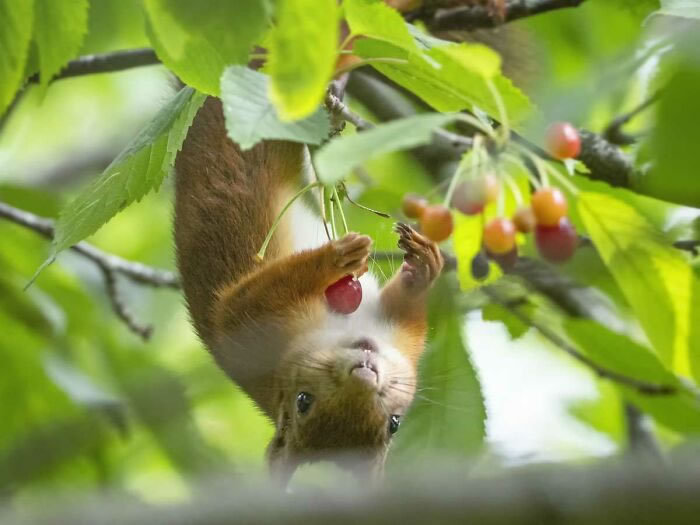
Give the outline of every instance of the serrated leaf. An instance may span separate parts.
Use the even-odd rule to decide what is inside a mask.
[[[380,0],[347,0],[343,3],[345,16],[352,35],[361,35],[388,42],[406,50],[416,50],[416,45],[402,16],[396,11]]]
[[[700,376],[700,331],[697,321],[700,316],[700,282],[683,255],[667,241],[659,231],[652,227],[644,217],[631,206],[613,197],[599,193],[585,192],[579,195],[577,208],[587,231],[606,265],[614,277],[662,362],[678,374]]]
[[[269,79],[267,75],[241,66],[230,66],[224,73],[221,80],[222,99],[228,136],[245,151],[264,139],[279,139],[311,144],[320,144],[330,133],[330,125],[326,111],[319,107],[314,114],[302,120],[291,122],[282,122],[278,116],[274,106],[267,96]]]
[[[12,0],[0,0],[0,115],[2,115],[21,86],[32,35],[33,11],[33,2]]]
[[[419,395],[403,421],[401,429],[397,435],[394,454],[414,457],[417,450],[444,453],[474,455],[482,447],[485,435],[486,410],[478,376],[469,356],[463,340],[463,319],[454,303],[454,292],[443,277],[436,285],[431,294],[429,325],[429,339],[426,351],[421,360],[419,390]]]
[[[165,65],[187,84],[205,93],[219,96],[221,74],[228,65],[247,63],[251,48],[261,36],[267,24],[267,15],[264,0],[247,0],[244,6],[225,0],[209,0],[204,9],[200,3],[187,0],[146,0],[144,4],[148,20],[148,35],[158,56]]]
[[[499,115],[498,106],[489,83],[493,84],[503,101],[510,122],[515,128],[534,112],[534,108],[529,99],[504,76],[500,72],[500,57],[492,50],[480,44],[453,44],[433,47],[424,52],[409,52],[387,43],[369,39],[357,41],[353,51],[362,58],[391,58],[395,61],[391,63],[372,62],[372,66],[390,79],[415,94],[438,111],[448,112],[479,108],[495,118]]]
[[[88,0],[34,0],[34,39],[37,45],[40,81],[43,86],[47,85],[53,76],[59,72],[66,63],[77,55],[87,32],[88,10]]]
[[[456,116],[431,113],[412,116],[378,125],[373,128],[354,135],[349,135],[335,138],[319,150],[315,158],[315,164],[320,180],[326,184],[332,184],[343,178],[355,167],[370,159],[385,153],[409,148],[428,143],[431,139],[434,130],[454,120]]]
[[[317,108],[323,99],[327,84],[332,75],[337,54],[339,4],[334,0],[286,0],[278,4],[276,13],[277,23],[271,34],[268,69],[271,78],[270,97],[274,103],[282,120],[286,121],[297,120],[311,115]]]
[[[196,92],[191,88],[183,88],[168,104],[163,107],[105,170],[101,176],[81,192],[62,212],[56,225],[54,245],[54,255],[92,234],[117,213],[130,204],[141,199],[146,193],[157,188],[169,172],[194,117],[205,98],[203,94]]]

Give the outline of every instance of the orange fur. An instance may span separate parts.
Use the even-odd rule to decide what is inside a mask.
[[[404,266],[376,298],[366,297],[357,313],[346,316],[332,313],[325,304],[324,289],[344,275],[365,273],[371,246],[370,238],[355,233],[313,249],[294,252],[290,239],[293,226],[286,217],[273,237],[263,263],[254,258],[279,211],[294,190],[302,169],[303,147],[297,144],[269,141],[243,152],[227,138],[220,101],[210,97],[199,111],[176,162],[175,241],[184,292],[195,328],[219,365],[245,391],[276,424],[276,434],[267,451],[271,470],[284,484],[300,462],[325,458],[352,449],[365,472],[381,474],[390,439],[389,418],[404,414],[414,395],[417,362],[423,348],[426,327],[425,302],[427,291],[443,265],[437,246],[405,225],[398,225],[399,247],[406,253]],[[301,413],[297,401],[300,392],[313,393],[314,403],[308,413]]]

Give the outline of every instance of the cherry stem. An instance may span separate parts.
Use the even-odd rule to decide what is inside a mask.
[[[510,128],[506,109],[503,100],[492,79],[488,78],[486,81],[488,87],[495,101],[499,114],[499,118],[501,123],[502,137],[502,143],[506,143],[508,141],[510,134]]]
[[[281,220],[284,215],[297,198],[314,188],[320,186],[320,182],[315,181],[308,184],[297,192],[284,206],[277,216],[270,229],[256,257],[261,261],[264,259],[265,253],[273,235]]]
[[[539,179],[533,175],[524,163],[520,157],[508,153],[504,153],[502,156],[503,159],[520,168],[524,171],[529,181],[536,189],[540,189],[542,185]]]
[[[463,113],[457,113],[456,115],[457,119],[462,121],[481,131],[485,134],[490,138],[494,138],[495,134],[493,130],[490,126],[485,125],[483,122],[471,115]]]
[[[521,207],[523,204],[523,197],[519,187],[516,182],[510,174],[505,173],[504,178],[515,200],[518,207]]]
[[[347,224],[339,194],[337,190],[337,186],[333,189],[334,195],[334,199],[337,203],[338,210],[342,221],[345,234],[349,233],[349,229]]]
[[[333,239],[337,239],[338,235],[337,234],[335,214],[335,202],[332,194],[329,190],[329,195],[330,195],[329,199],[330,217],[331,226],[333,237]]]
[[[346,189],[345,194],[345,198],[353,205],[359,208],[364,210],[375,214],[383,218],[387,218],[388,219],[392,217],[388,213],[382,212],[366,206],[357,202],[350,198],[350,197]]]

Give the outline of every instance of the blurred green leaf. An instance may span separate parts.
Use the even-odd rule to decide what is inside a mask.
[[[315,164],[320,180],[326,184],[332,184],[338,181],[348,174],[353,168],[374,157],[397,150],[406,149],[427,143],[431,140],[433,131],[455,119],[454,115],[446,115],[434,113],[416,115],[378,125],[371,129],[352,135],[337,137],[319,150],[315,157]]]
[[[485,321],[495,321],[503,323],[507,330],[512,340],[516,340],[526,333],[530,327],[514,316],[507,310],[500,305],[495,303],[489,303],[482,308],[482,319]],[[528,308],[528,306],[519,306],[520,311]]]
[[[34,0],[34,38],[37,43],[40,78],[41,85],[46,86],[68,61],[76,57],[87,32],[88,10],[88,0],[62,0],[58,2],[51,0]]]
[[[276,18],[278,24],[272,29],[268,68],[271,80],[270,87],[270,97],[276,106],[280,118],[284,121],[296,120],[310,116],[322,101],[336,61],[338,40],[338,4],[336,0],[286,0],[277,4]]]
[[[269,79],[266,75],[243,66],[230,66],[224,73],[221,80],[222,99],[228,136],[245,151],[264,139],[281,139],[312,144],[320,144],[329,134],[330,126],[327,114],[324,108],[318,108],[314,114],[300,121],[284,122],[280,120],[272,103],[267,96]]]
[[[150,191],[158,188],[165,176],[169,174],[176,154],[180,149],[190,125],[205,96],[189,88],[183,88],[124,149],[97,180],[90,184],[62,211],[56,226],[54,245],[54,255],[92,234],[123,208],[140,199]]]
[[[700,186],[696,179],[696,145],[700,143],[700,129],[697,124],[696,115],[700,114],[700,63],[686,61],[671,79],[663,91],[658,104],[657,122],[652,132],[651,145],[656,157],[655,165],[647,172],[640,175],[636,178],[634,186],[635,190],[654,197],[689,206],[700,207]]]
[[[141,0],[90,0],[90,7],[88,17],[88,32],[80,52],[80,55],[100,53],[121,49],[148,47],[149,43],[145,31],[145,19]]]
[[[0,0],[0,51],[0,86],[0,115],[3,114],[22,84],[24,71],[32,35],[33,11],[33,3],[28,1],[6,0]]]
[[[645,218],[631,206],[611,196],[598,193],[584,192],[579,195],[577,207],[587,231],[608,268],[627,299],[631,309],[635,312],[646,334],[663,362],[678,374],[700,376],[700,330],[696,321],[700,315],[700,283],[682,254],[669,243],[658,230],[654,229]]]
[[[573,401],[567,407],[569,412],[580,421],[607,435],[619,445],[623,447],[627,439],[623,397],[615,386],[609,382],[599,381],[598,386],[599,397],[593,400],[585,399]]]
[[[205,93],[218,96],[220,92],[220,80],[225,67],[234,64],[246,64],[252,47],[261,36],[267,24],[266,4],[261,0],[248,0],[243,7],[227,0],[209,0],[204,10],[199,3],[186,0],[146,0],[144,4],[148,20],[148,34],[152,44],[163,63],[187,84]]]
[[[406,50],[416,50],[416,45],[402,16],[396,11],[380,0],[346,0],[343,5],[345,15],[352,36],[361,35],[388,42]]]
[[[387,43],[371,39],[362,39],[355,43],[354,52],[363,58],[391,58],[405,61],[405,63],[372,63],[373,67],[392,80],[419,97],[438,111],[447,112],[478,108],[497,118],[499,114],[498,105],[489,84],[498,92],[503,101],[510,123],[516,127],[532,114],[534,108],[526,96],[506,77],[500,73],[500,57],[496,52],[480,44],[453,44],[435,47],[423,52],[409,52]]]
[[[429,339],[426,352],[421,361],[420,374],[421,379],[416,400],[403,421],[395,443],[396,453],[399,457],[414,457],[418,451],[472,455],[480,451],[484,441],[486,412],[479,379],[463,341],[463,319],[453,301],[456,290],[451,287],[446,278],[442,278],[433,288],[429,309]]]

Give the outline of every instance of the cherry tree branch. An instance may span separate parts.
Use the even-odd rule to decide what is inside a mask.
[[[105,252],[86,242],[81,242],[69,248],[95,263],[101,272],[104,280],[108,296],[113,309],[118,317],[125,323],[130,330],[146,340],[151,336],[152,326],[142,324],[131,314],[126,306],[122,301],[117,288],[117,276],[122,275],[137,283],[156,287],[179,288],[179,282],[177,277],[174,273],[127,260]],[[54,223],[50,220],[11,206],[0,201],[0,217],[19,225],[23,226],[50,239],[54,237]]]
[[[425,9],[411,13],[407,16],[412,19],[418,18],[424,20],[430,29],[434,31],[445,30],[472,30],[496,27],[505,23],[555,10],[577,7],[586,0],[508,0],[505,4],[502,17],[493,7],[481,4],[429,10]]]

